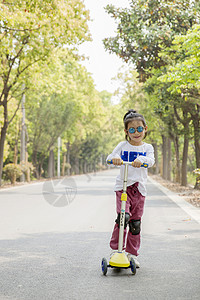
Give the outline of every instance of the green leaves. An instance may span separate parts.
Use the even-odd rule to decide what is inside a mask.
[[[72,45],[76,46],[80,43],[89,38],[87,23],[88,19],[88,13],[85,9],[83,4],[78,0],[68,1],[67,3],[64,1],[29,1],[23,2],[18,0],[12,5],[4,3],[0,5],[1,22],[0,27],[0,36],[1,40],[0,49],[0,55],[2,67],[0,70],[0,76],[9,82],[11,86],[15,85],[22,73],[33,64],[41,60],[46,60],[55,48],[63,46],[72,48]]]
[[[167,0],[160,0],[158,5],[158,1],[151,0],[147,1],[139,0],[130,2],[130,9],[118,9],[113,6],[107,6],[106,9],[109,14],[116,20],[117,26],[117,35],[114,37],[105,39],[104,43],[106,50],[115,53],[126,62],[131,62],[135,64],[140,77],[140,81],[144,81],[149,77],[148,72],[152,68],[159,68],[167,63],[158,55],[161,49],[171,46],[175,35],[178,34],[185,34],[190,27],[194,24],[199,17],[199,11],[196,11],[194,5],[190,5],[190,1],[188,0],[173,1]]]
[[[171,82],[170,90],[173,92],[183,93],[187,89],[189,90],[194,88],[199,89],[200,87],[199,75],[200,71],[200,57],[199,53],[200,41],[200,25],[196,25],[190,30],[189,30],[187,34],[183,36],[176,36],[174,41],[171,50],[176,52],[184,52],[185,56],[180,59],[177,59],[175,64],[173,66],[169,66],[167,74],[160,78],[161,81]]]
[[[4,146],[6,134],[9,123],[15,116],[16,110],[13,115],[9,115],[13,98],[21,98],[22,90],[22,85],[25,84],[27,89],[34,88],[33,83],[39,84],[39,78],[42,74],[40,67],[48,69],[47,64],[50,64],[50,60],[54,58],[54,52],[61,48],[69,49],[70,55],[72,58],[72,52],[76,54],[78,45],[84,41],[90,39],[87,23],[89,16],[81,0],[72,0],[66,1],[62,0],[26,1],[17,0],[13,1],[3,1],[0,5],[0,79],[1,77],[0,86],[0,111],[3,116],[3,120],[1,129],[0,150],[0,185],[3,163]],[[59,94],[63,89],[59,86],[64,82],[61,76],[56,77],[52,72],[49,76],[46,76],[46,86],[42,77],[40,80],[42,81],[41,86],[45,87],[48,92],[43,89],[41,99],[48,100],[50,92]],[[62,69],[64,65],[59,64],[60,68],[59,72],[63,74]],[[56,111],[54,106],[54,112]],[[56,86],[57,82],[58,88]]]

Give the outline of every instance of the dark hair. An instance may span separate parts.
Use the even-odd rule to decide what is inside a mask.
[[[128,125],[131,121],[136,120],[142,121],[142,122],[145,128],[146,126],[146,122],[144,116],[136,112],[135,110],[131,109],[124,115],[123,121],[124,123],[124,127],[127,131]],[[126,139],[127,141],[127,133],[125,137]],[[144,138],[145,138],[147,134],[146,132]]]

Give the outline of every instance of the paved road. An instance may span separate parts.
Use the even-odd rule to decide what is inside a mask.
[[[75,176],[68,181],[57,181],[49,184],[39,183],[0,191],[0,299],[25,300],[63,300],[128,299],[156,299],[160,300],[165,299],[200,299],[200,224],[187,213],[187,207],[183,209],[173,201],[151,181],[148,182],[148,191],[142,228],[142,244],[140,254],[141,267],[135,276],[131,275],[130,269],[119,272],[109,269],[106,277],[102,275],[100,267],[101,257],[110,257],[109,241],[115,218],[115,198],[112,190],[118,170],[112,169],[92,175]],[[194,211],[199,215],[199,210]]]

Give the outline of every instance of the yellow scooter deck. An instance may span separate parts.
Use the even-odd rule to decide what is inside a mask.
[[[115,252],[117,253],[113,254],[109,262],[109,265],[112,267],[126,268],[130,266],[130,263],[125,253],[123,252]]]

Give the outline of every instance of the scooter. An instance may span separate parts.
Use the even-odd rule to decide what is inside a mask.
[[[129,262],[129,260],[127,256],[123,250],[124,227],[125,219],[125,212],[127,197],[127,187],[128,169],[128,165],[132,165],[133,162],[130,162],[122,161],[122,164],[125,165],[124,175],[123,184],[123,192],[121,196],[121,204],[120,223],[119,234],[118,247],[118,251],[112,255],[108,265],[106,258],[103,258],[101,262],[101,266],[103,275],[106,275],[108,267],[120,269],[126,269],[130,268],[133,275],[137,274],[136,273],[136,265],[134,260],[132,257]],[[145,163],[140,166],[146,168],[147,168],[148,164]],[[112,164],[112,160],[108,160],[107,162],[108,164]]]

